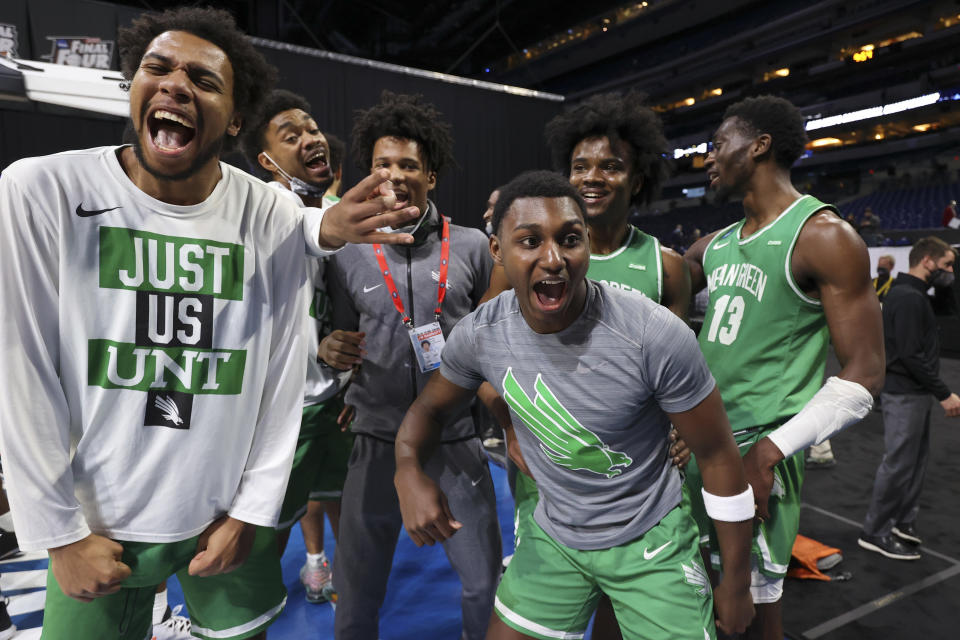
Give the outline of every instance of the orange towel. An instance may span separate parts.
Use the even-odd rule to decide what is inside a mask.
[[[791,563],[787,573],[787,577],[828,581],[832,579],[820,570],[817,565],[818,561],[834,554],[842,554],[840,549],[830,547],[810,538],[798,534],[793,547]]]

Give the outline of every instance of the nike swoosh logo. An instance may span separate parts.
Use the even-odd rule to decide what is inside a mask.
[[[645,548],[643,554],[645,560],[650,560],[655,557],[669,545],[673,542],[669,541],[659,547],[651,551]]]
[[[719,244],[714,245],[713,248],[714,250],[718,250],[725,247],[730,243],[728,241],[727,243]]]
[[[110,208],[95,210],[83,210],[82,203],[77,206],[76,210],[76,214],[80,217],[89,217],[101,214],[107,212],[122,208],[121,206]]]
[[[483,479],[483,477],[471,481],[472,486],[477,486]]]
[[[367,293],[376,289],[381,286],[382,286],[382,284],[378,284],[371,287],[364,286],[363,289],[363,293]]]

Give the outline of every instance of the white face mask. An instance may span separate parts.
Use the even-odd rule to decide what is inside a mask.
[[[325,194],[327,190],[309,184],[298,178],[291,176],[285,171],[264,151],[264,156],[272,162],[282,177],[288,181],[290,190],[299,196],[309,198],[322,198]]]

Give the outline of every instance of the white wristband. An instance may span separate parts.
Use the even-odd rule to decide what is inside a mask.
[[[799,413],[771,433],[769,437],[786,458],[803,449],[822,442],[840,431],[864,418],[872,408],[873,399],[870,393],[860,384],[833,376],[828,379],[824,385],[810,400]]]
[[[733,522],[740,522],[753,519],[756,511],[753,488],[748,484],[747,489],[740,494],[732,496],[718,496],[701,489],[706,512],[714,521]]]

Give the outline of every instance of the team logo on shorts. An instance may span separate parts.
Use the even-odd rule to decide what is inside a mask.
[[[681,564],[684,574],[684,582],[694,587],[698,595],[702,597],[707,597],[711,589],[709,579],[706,572],[699,562],[695,560],[689,565]]]
[[[587,471],[611,478],[618,475],[634,461],[625,453],[613,450],[582,424],[563,406],[538,373],[534,387],[537,396],[531,401],[513,375],[512,368],[508,368],[503,380],[504,400],[516,412],[539,441],[541,450],[554,464],[575,471]]]

